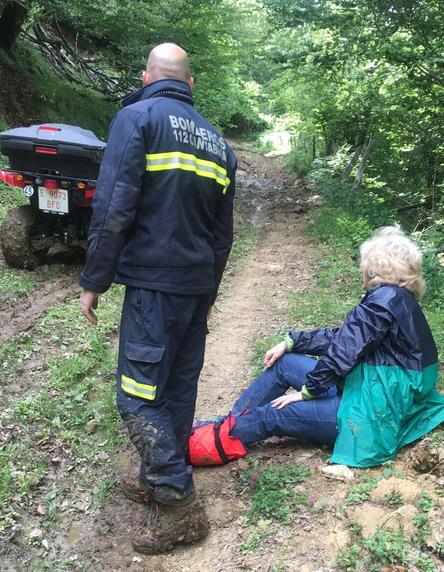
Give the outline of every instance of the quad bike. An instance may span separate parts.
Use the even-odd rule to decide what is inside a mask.
[[[10,266],[32,270],[43,260],[48,251],[58,243],[85,248],[88,227],[91,215],[91,206],[101,161],[106,144],[98,139],[92,132],[76,126],[51,123],[13,129],[0,133],[0,152],[9,158],[10,168],[0,170],[0,180],[13,186],[21,188],[30,203],[9,210],[0,230],[0,242],[5,260]]]

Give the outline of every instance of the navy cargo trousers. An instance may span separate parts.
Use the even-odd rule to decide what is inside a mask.
[[[182,500],[193,492],[192,471],[185,458],[195,410],[198,378],[203,365],[210,295],[188,296],[127,287],[122,313],[117,378],[117,404],[121,417],[129,432],[130,438],[141,456],[140,481],[161,502],[173,502]]]

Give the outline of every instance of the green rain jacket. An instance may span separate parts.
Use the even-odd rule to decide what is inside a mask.
[[[390,285],[380,285],[368,291],[360,303],[350,312],[343,325],[335,329],[322,329],[309,332],[290,332],[293,343],[293,352],[322,356],[308,377],[306,385],[307,394],[316,397],[334,385],[344,389],[338,415],[339,436],[336,441],[331,462],[362,468],[378,465],[393,458],[401,447],[423,436],[444,421],[444,397],[437,392],[436,385],[438,374],[437,351],[428,323],[415,297],[406,288]]]

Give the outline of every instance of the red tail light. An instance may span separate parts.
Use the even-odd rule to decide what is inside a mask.
[[[48,179],[44,181],[44,186],[45,188],[50,190],[54,190],[58,188],[56,180],[48,180]]]
[[[79,186],[78,182],[77,184],[73,186],[73,200],[77,206],[83,208],[87,208],[91,206],[92,200],[95,192],[95,188],[78,189],[78,184]]]
[[[34,149],[35,153],[43,154],[48,155],[58,155],[59,151],[57,147],[49,146],[36,146]]]
[[[6,183],[15,187],[23,188],[25,183],[23,175],[16,173],[8,171],[2,170],[0,170],[0,180],[4,181]]]
[[[41,126],[37,129],[39,130],[56,131],[61,131],[61,129],[56,127],[46,126]]]

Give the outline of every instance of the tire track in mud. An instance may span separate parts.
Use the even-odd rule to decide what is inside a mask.
[[[65,275],[48,283],[26,295],[17,298],[14,304],[0,311],[0,322],[2,325],[0,333],[0,343],[3,343],[13,338],[18,334],[30,330],[45,313],[53,306],[59,302],[70,300],[78,294],[79,290],[78,280],[79,268],[74,269],[69,269]]]

